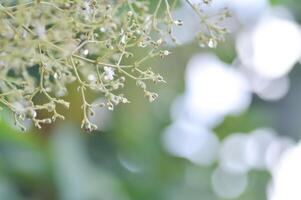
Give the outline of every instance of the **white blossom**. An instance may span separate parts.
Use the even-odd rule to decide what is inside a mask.
[[[113,68],[111,67],[104,67],[104,75],[105,73],[104,78],[105,80],[109,80],[110,81],[114,79],[114,77],[115,73]]]

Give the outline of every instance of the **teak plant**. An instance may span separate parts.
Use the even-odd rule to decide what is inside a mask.
[[[177,40],[173,34],[173,26],[182,26],[183,22],[179,19],[173,19],[172,10],[180,3],[187,3],[198,16],[201,29],[196,36],[201,46],[207,46],[214,48],[218,42],[224,40],[224,35],[228,31],[219,25],[222,20],[230,16],[226,9],[210,17],[202,10],[210,4],[210,0],[203,0],[196,4],[188,0],[181,2],[166,0],[158,0],[154,1],[144,0],[53,0],[46,1],[38,0],[35,1],[23,1],[13,4],[0,3],[0,105],[10,110],[14,117],[14,122],[24,131],[23,120],[30,119],[36,127],[40,128],[44,124],[48,124],[60,119],[64,119],[63,115],[58,112],[58,106],[69,107],[69,103],[63,99],[67,92],[67,84],[76,83],[82,99],[82,128],[88,131],[97,129],[96,125],[91,123],[88,116],[93,114],[93,106],[104,106],[111,110],[120,103],[130,103],[124,95],[119,93],[121,88],[125,86],[127,79],[133,79],[138,87],[142,90],[146,98],[151,102],[157,98],[158,94],[148,90],[147,82],[162,83],[165,79],[159,74],[155,73],[151,67],[145,66],[145,61],[152,58],[162,59],[171,53],[164,48],[166,41],[170,40],[177,44]],[[93,105],[86,99],[86,94],[89,90],[96,91],[103,95],[106,101],[98,105]],[[135,53],[137,48],[146,54],[142,58]],[[134,62],[126,65],[124,61],[131,56]],[[39,113],[47,111],[48,117],[41,117]],[[41,96],[47,101],[41,101]]]

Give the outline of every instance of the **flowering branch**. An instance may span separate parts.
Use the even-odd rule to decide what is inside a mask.
[[[100,105],[112,110],[120,103],[129,103],[128,99],[118,91],[125,86],[126,79],[132,79],[143,92],[147,99],[152,102],[159,96],[155,92],[148,91],[146,82],[163,83],[165,82],[162,76],[156,73],[150,68],[145,68],[144,64],[147,60],[155,58],[164,58],[171,53],[167,50],[162,49],[168,38],[177,43],[173,33],[173,26],[183,26],[182,20],[174,20],[172,16],[172,6],[168,0],[159,0],[153,12],[149,1],[125,0],[112,1],[106,0],[97,1],[93,0],[76,1],[66,0],[53,0],[47,1],[37,0],[22,4],[12,5],[12,6],[0,4],[0,104],[7,108],[13,113],[16,125],[25,130],[22,122],[26,119],[31,119],[36,127],[41,128],[41,124],[48,124],[53,122],[57,119],[64,119],[63,115],[58,113],[57,106],[62,105],[69,109],[69,102],[62,99],[67,93],[67,85],[76,82],[78,90],[81,94],[83,115],[82,126],[85,130],[90,131],[97,129],[96,125],[91,123],[88,116],[93,114],[93,106],[87,101],[86,94],[88,90],[96,91],[102,94],[106,99],[105,103]],[[207,31],[201,31],[197,38],[204,43],[207,39],[208,45],[214,47],[217,42],[222,40],[226,30],[219,27],[216,23],[210,22],[208,17],[203,13],[199,7],[186,0],[191,7],[200,17],[200,22],[206,26]],[[145,56],[140,58],[134,53],[133,48],[141,49]],[[131,57],[135,57],[135,62],[128,65],[123,64]],[[49,112],[49,118],[40,116],[41,111]],[[214,41],[214,45],[210,45],[209,41]],[[159,16],[164,8],[163,16]],[[201,5],[210,3],[206,1]]]

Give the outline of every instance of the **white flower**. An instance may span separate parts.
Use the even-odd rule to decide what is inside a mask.
[[[20,114],[24,113],[26,109],[24,104],[25,103],[21,101],[19,102],[17,101],[13,103],[13,106],[15,110],[18,114]]]
[[[218,153],[219,145],[219,140],[213,132],[206,128],[198,124],[194,123],[181,119],[176,121],[172,124],[164,131],[163,138],[163,144],[166,150],[172,155],[185,158],[201,166],[208,166],[212,164],[216,161]]]
[[[301,192],[300,188],[301,182],[301,143],[287,150],[283,155],[280,161],[276,166],[275,170],[273,173],[273,180],[270,188],[268,194],[269,200],[301,200]]]
[[[86,0],[84,3],[84,9],[83,13],[85,17],[86,22],[87,21],[90,20],[90,15],[92,14],[92,10],[90,4],[92,3],[88,0]]]
[[[97,78],[95,74],[89,74],[88,76],[88,80],[91,82],[96,82]]]
[[[268,14],[262,18],[258,24],[250,31],[241,34],[238,38],[236,45],[239,58],[244,66],[261,76],[271,79],[281,78],[291,71],[300,58],[301,54],[301,31],[299,26],[296,22],[286,19],[280,18],[270,14]]]
[[[186,73],[186,83],[187,88],[186,93],[186,100],[192,108],[191,110],[195,113],[199,113],[200,118],[208,115],[223,116],[231,114],[238,114],[247,109],[251,101],[251,93],[249,83],[248,81],[242,73],[236,69],[229,66],[221,61],[215,56],[211,54],[200,54],[195,56],[190,61]]]
[[[86,48],[83,52],[83,53],[86,57],[89,53],[89,50],[87,49]]]
[[[37,34],[39,38],[45,38],[46,30],[45,31],[45,26],[43,24],[37,23],[35,28],[36,34]]]
[[[104,67],[104,75],[105,73],[104,78],[106,80],[113,80],[114,78],[115,73],[113,68],[111,67]]]

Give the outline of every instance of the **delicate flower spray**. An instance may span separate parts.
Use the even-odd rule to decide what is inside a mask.
[[[67,92],[67,85],[71,83],[76,84],[81,95],[83,116],[82,128],[88,131],[96,130],[97,126],[89,122],[89,115],[93,114],[93,105],[89,103],[85,94],[90,91],[96,91],[105,97],[106,102],[96,106],[104,106],[111,110],[120,103],[130,103],[124,95],[119,93],[128,79],[133,79],[149,101],[154,101],[159,95],[148,90],[147,84],[150,80],[155,83],[165,82],[162,76],[154,72],[152,68],[145,65],[145,61],[155,58],[162,59],[171,53],[163,48],[166,41],[171,40],[177,44],[177,40],[173,35],[173,26],[182,26],[183,22],[179,19],[173,19],[172,10],[181,3],[187,3],[200,19],[201,31],[196,36],[201,46],[216,47],[217,43],[224,40],[224,35],[228,31],[219,25],[220,21],[229,16],[229,12],[225,10],[212,17],[205,14],[203,10],[212,1],[206,0],[200,1],[196,3],[189,0],[181,2],[166,0],[151,1],[143,0],[54,0],[45,1],[38,0],[10,5],[4,3],[0,4],[0,106],[10,110],[14,117],[15,124],[25,131],[24,120],[31,119],[36,127],[41,128],[43,124],[49,124],[59,119],[64,119],[63,115],[58,112],[58,105],[69,109],[69,102],[63,99]],[[144,52],[145,57],[138,56],[133,49],[138,49]],[[134,62],[129,64],[124,64],[126,59],[131,57]],[[47,111],[48,117],[41,117],[39,113]]]

